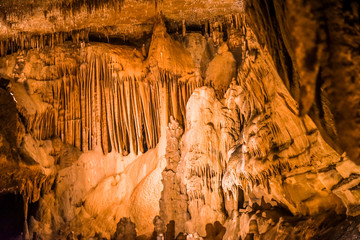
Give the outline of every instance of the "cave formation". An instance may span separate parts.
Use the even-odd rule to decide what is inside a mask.
[[[356,0],[306,1],[302,0],[56,0],[0,0],[0,239],[86,239],[147,240],[202,239],[206,240],[315,239],[360,239],[360,112],[360,3]]]

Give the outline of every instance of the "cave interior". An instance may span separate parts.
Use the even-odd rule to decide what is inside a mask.
[[[356,0],[308,1],[304,0],[12,0],[0,0],[0,239],[9,240],[85,239],[144,240],[199,240],[328,239],[335,240],[360,239],[360,112],[360,3]]]

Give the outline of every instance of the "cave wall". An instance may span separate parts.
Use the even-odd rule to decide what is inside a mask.
[[[359,125],[358,115],[359,107],[359,84],[358,77],[359,55],[357,50],[359,46],[359,3],[355,1],[277,1],[252,0],[247,2],[247,17],[261,45],[266,46],[270,53],[281,78],[293,96],[299,103],[301,115],[308,114],[312,117],[322,134],[329,144],[339,152],[345,151],[354,162],[358,163],[359,159],[358,133]]]

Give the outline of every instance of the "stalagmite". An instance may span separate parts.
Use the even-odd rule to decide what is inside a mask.
[[[25,197],[24,198],[23,200],[24,204],[24,221],[23,232],[23,236],[24,240],[30,240],[30,236],[29,232],[27,219],[28,215],[28,203],[29,199]]]

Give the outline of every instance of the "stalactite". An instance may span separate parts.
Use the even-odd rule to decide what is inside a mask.
[[[105,74],[104,87],[105,104],[106,120],[107,127],[110,143],[111,148],[116,150],[114,151],[116,151],[120,152],[116,145],[115,144],[115,140],[114,136],[115,132],[114,127],[114,119],[112,113],[114,112],[113,107],[113,101],[110,101],[111,97],[110,82],[109,74]]]
[[[88,133],[87,126],[87,110],[88,112],[87,103],[87,97],[86,99],[87,93],[87,86],[85,65],[81,65],[80,72],[78,76],[80,82],[81,88],[81,114],[81,127],[82,129],[81,134],[82,132],[81,138],[82,142],[81,146],[82,151],[87,151],[88,149],[88,140],[87,131]]]
[[[122,149],[125,155],[126,154],[130,152],[129,140],[130,136],[130,130],[128,127],[127,120],[128,122],[126,111],[126,98],[124,94],[124,82],[121,82],[116,90],[116,95],[118,100],[117,103],[115,110],[117,113],[117,117],[118,121],[116,123],[116,128],[118,147]]]
[[[100,78],[101,72],[100,72],[102,68],[100,67],[101,63],[101,58],[97,58],[95,61],[96,81],[94,81],[95,87],[94,91],[95,99],[95,112],[95,120],[96,126],[95,124],[96,134],[96,145],[99,146],[101,145],[101,115],[100,117],[101,111],[101,105]]]
[[[138,93],[137,89],[135,79],[133,79],[129,82],[133,100],[133,108],[132,110],[135,121],[135,127],[136,137],[138,149],[140,152],[144,152],[143,145],[142,126],[142,119],[138,96],[137,91]]]
[[[87,106],[88,110],[87,112],[87,116],[88,142],[88,150],[93,149],[95,143],[94,140],[94,135],[95,121],[94,123],[95,117],[94,106],[95,102],[94,95],[94,80],[95,82],[94,67],[93,60],[90,60],[88,64],[89,64],[89,68],[87,71],[87,76],[86,80],[87,82]]]
[[[118,109],[119,109],[118,105],[120,96],[116,98],[114,96],[114,88],[120,87],[118,85],[118,83],[113,84],[111,84],[110,79],[106,82],[108,82],[108,92],[110,97],[107,101],[109,102],[107,106],[110,106],[108,114],[109,122],[109,126],[112,142],[112,147],[116,150],[114,151],[121,152],[122,154],[123,149],[119,147],[118,141],[119,141],[118,133],[119,129],[118,130],[117,124],[119,124],[119,114]],[[113,98],[116,101],[112,101]],[[118,91],[115,92],[118,93]],[[126,132],[122,133],[125,134],[125,133]]]
[[[109,147],[108,138],[109,140],[108,133],[108,129],[106,123],[106,116],[105,97],[105,93],[104,82],[106,81],[100,81],[101,87],[100,85],[101,93],[101,130],[102,148],[104,153],[108,153],[109,151]]]
[[[116,122],[116,128],[118,147],[122,152],[124,154],[126,154],[130,152],[130,147],[128,143],[129,141],[129,130],[127,127],[127,119],[124,117],[126,116],[125,109],[125,98],[123,94],[124,84],[125,83],[121,82],[117,84],[116,92],[118,97],[114,99],[117,99],[115,108],[117,121]]]

